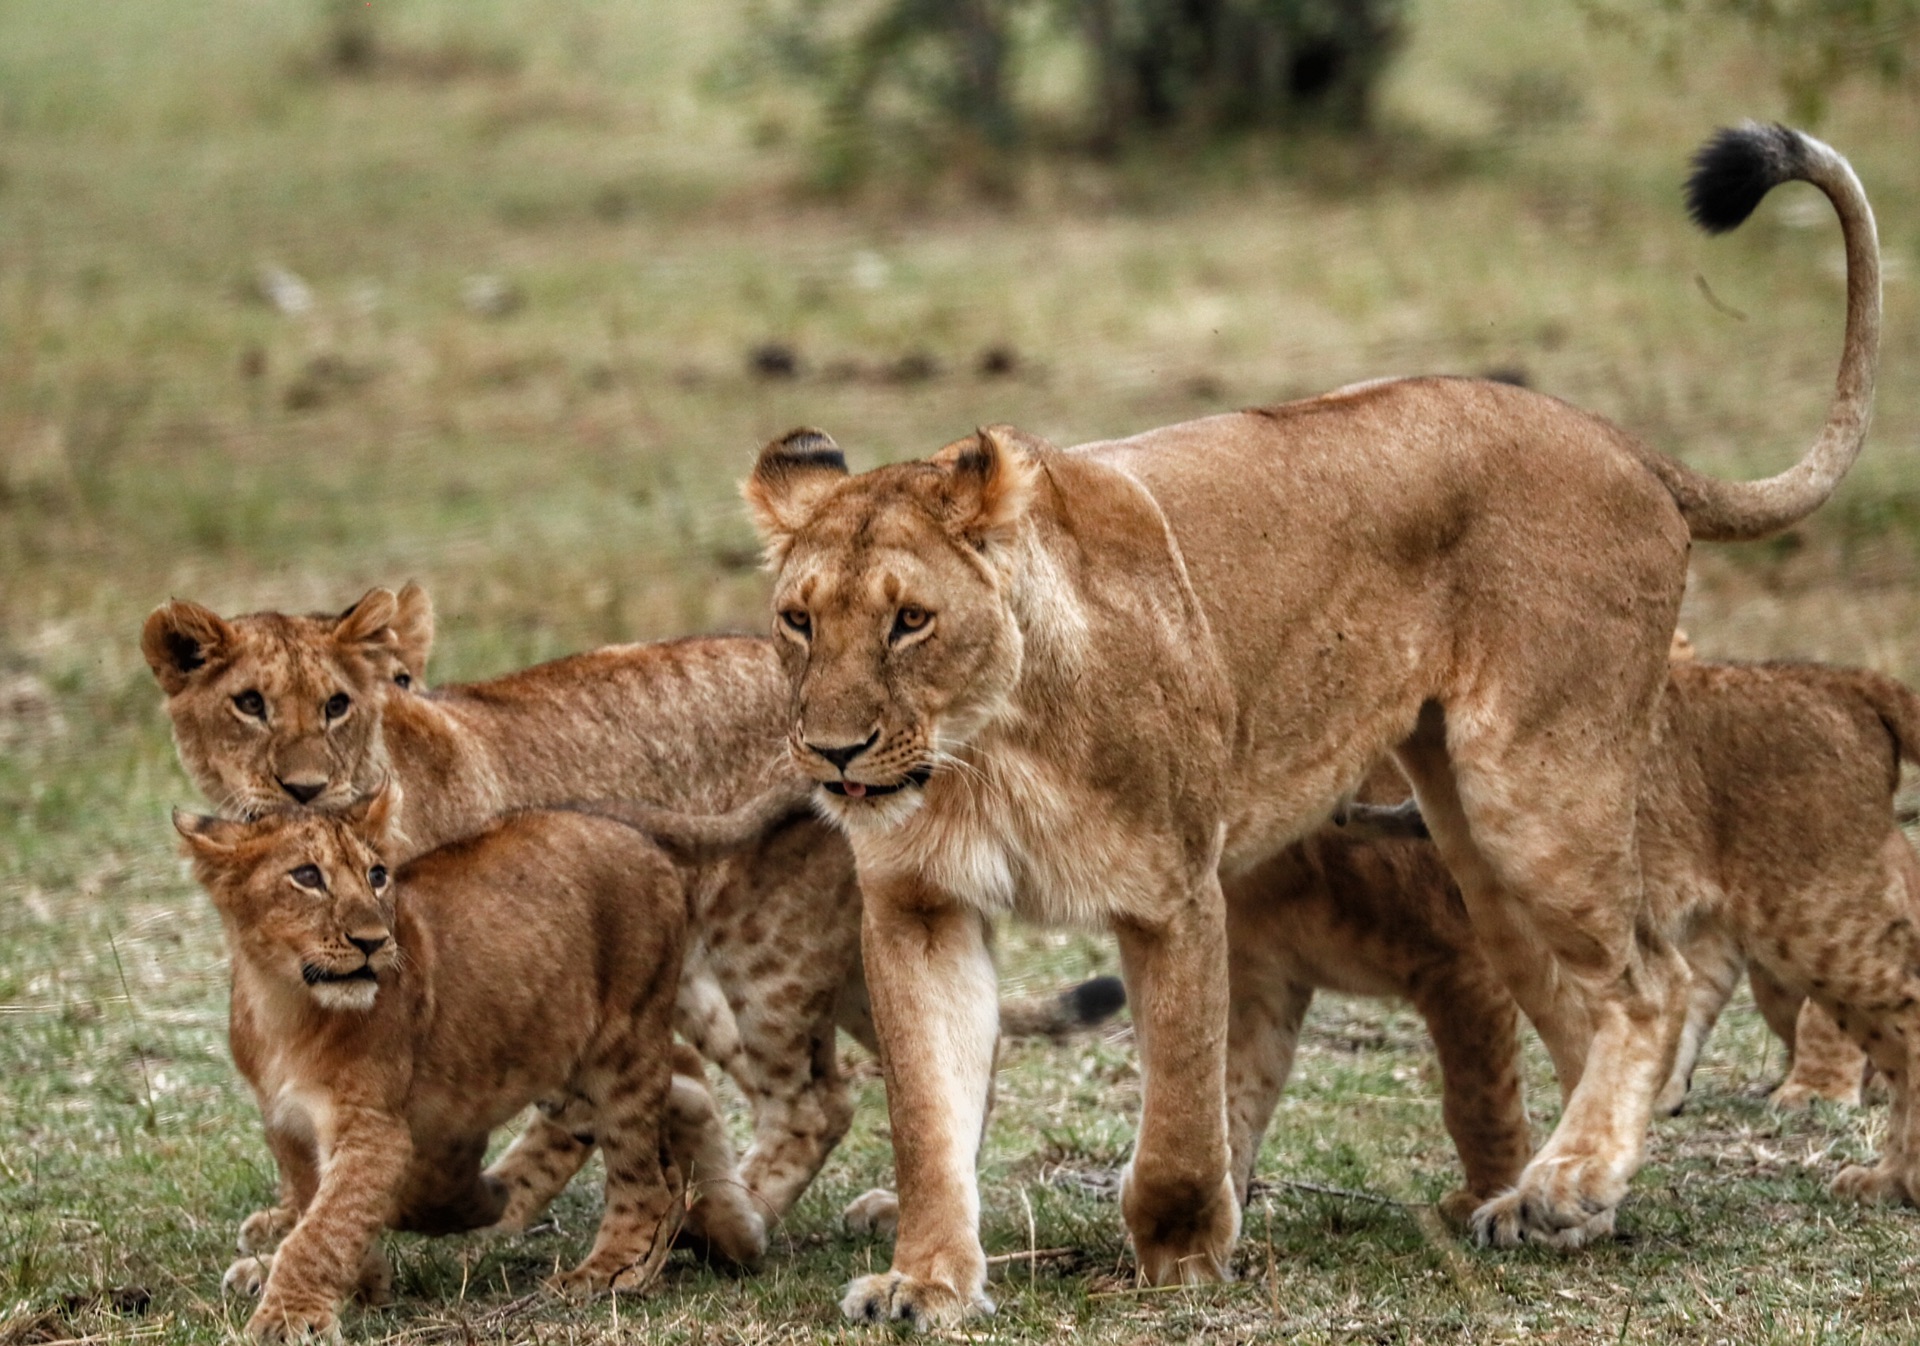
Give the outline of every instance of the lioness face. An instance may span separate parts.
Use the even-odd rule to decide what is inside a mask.
[[[290,803],[337,809],[369,791],[383,772],[384,750],[379,737],[380,703],[401,667],[393,622],[397,600],[385,589],[376,589],[338,618],[262,613],[225,620],[197,604],[175,601],[156,610],[145,623],[142,648],[164,692],[180,757],[198,786],[222,811],[249,818]]]
[[[1001,710],[1020,673],[1023,640],[1007,599],[1008,551],[1030,484],[1031,468],[1016,448],[988,432],[950,447],[930,461],[899,464],[851,478],[833,441],[812,431],[793,433],[765,450],[746,489],[775,566],[774,632],[792,687],[791,753],[800,768],[822,783],[828,805],[849,826],[887,826],[901,821],[919,805],[921,788],[955,751]]]
[[[277,810],[247,823],[175,812],[174,823],[228,930],[232,954],[288,989],[328,1010],[365,1012],[376,1002],[380,977],[394,969],[400,955],[393,938],[394,888],[385,853],[392,792],[383,790],[343,814]]]

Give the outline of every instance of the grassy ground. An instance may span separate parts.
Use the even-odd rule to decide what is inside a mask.
[[[188,799],[135,638],[143,613],[171,593],[230,609],[344,604],[371,583],[427,582],[444,616],[437,679],[484,674],[600,641],[762,624],[763,592],[733,485],[763,439],[804,421],[829,427],[861,463],[928,449],[984,420],[1011,420],[1068,441],[1394,372],[1512,369],[1718,471],[1759,473],[1790,461],[1818,423],[1836,357],[1842,297],[1832,223],[1801,188],[1721,243],[1687,232],[1675,190],[1686,153],[1712,124],[1779,110],[1766,73],[1733,37],[1701,44],[1682,82],[1557,10],[1513,0],[1423,0],[1377,141],[1036,166],[1011,206],[938,183],[836,203],[807,199],[795,105],[779,90],[719,96],[709,75],[738,37],[729,5],[393,0],[386,61],[353,80],[316,73],[311,9],[210,0],[90,7],[24,0],[0,7],[0,1310],[0,1341],[221,1338],[240,1320],[216,1293],[236,1221],[269,1191],[269,1163],[226,1056],[219,930],[170,851],[164,807]],[[1576,1258],[1478,1252],[1441,1233],[1420,1208],[1453,1174],[1418,1020],[1391,1007],[1323,1005],[1261,1168],[1274,1183],[1251,1212],[1238,1285],[1183,1295],[1137,1295],[1102,1181],[1126,1155],[1138,1082],[1126,1039],[1012,1051],[983,1176],[988,1251],[1068,1250],[997,1267],[995,1337],[1428,1340],[1907,1340],[1920,1220],[1830,1202],[1824,1179],[1875,1146],[1885,1110],[1779,1119],[1757,1101],[1782,1061],[1745,1007],[1715,1041],[1690,1115],[1660,1127],[1616,1244]],[[1702,554],[1686,618],[1707,654],[1826,656],[1919,675],[1920,409],[1912,270],[1920,260],[1920,106],[1852,90],[1822,130],[1853,156],[1880,209],[1889,270],[1884,373],[1875,441],[1839,500],[1789,540]],[[596,1204],[583,1181],[549,1228],[507,1242],[395,1240],[401,1307],[349,1322],[361,1338],[763,1340],[837,1335],[836,1287],[887,1252],[838,1231],[839,1205],[889,1175],[880,1089],[868,1076],[859,1123],[753,1280],[676,1267],[651,1299],[562,1309],[532,1294],[539,1275],[585,1248]],[[1099,939],[1013,932],[1006,971],[1035,988],[1108,965]],[[798,355],[796,378],[754,377],[747,352],[774,341]],[[1012,373],[981,372],[990,347],[1015,353]],[[1535,1063],[1541,1126],[1554,1093]]]

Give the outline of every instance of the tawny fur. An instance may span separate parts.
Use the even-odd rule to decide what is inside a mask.
[[[646,834],[608,819],[574,812],[517,813],[477,835],[397,864],[389,830],[390,792],[343,812],[279,811],[248,823],[175,815],[188,852],[222,919],[232,964],[231,1050],[257,1099],[280,1174],[281,1206],[248,1219],[227,1284],[262,1294],[248,1330],[266,1340],[338,1335],[337,1307],[351,1290],[385,1285],[375,1239],[382,1226],[436,1233],[487,1227],[524,1198],[509,1162],[481,1171],[489,1132],[531,1104],[606,1155],[606,1206],[593,1250],[556,1284],[563,1289],[641,1288],[653,1277],[679,1223],[683,1191],[695,1199],[689,1220],[718,1252],[748,1262],[764,1248],[764,1223],[733,1179],[733,1155],[700,1068],[675,1076],[671,1021],[685,927],[685,875]]]
[[[734,809],[794,774],[784,757],[786,682],[768,640],[727,637],[608,647],[487,681],[425,690],[435,622],[426,592],[410,583],[397,594],[376,588],[340,615],[251,614],[228,619],[186,600],[164,604],[146,620],[141,647],[164,693],[179,755],[196,783],[222,811],[244,817],[297,799],[336,808],[391,775],[405,791],[395,829],[401,855],[414,854],[477,831],[504,810],[598,800],[640,801],[697,815]],[[741,1175],[771,1223],[781,1217],[807,1185],[851,1121],[851,1102],[837,1063],[835,1022],[870,1048],[875,1044],[859,959],[859,897],[850,850],[837,830],[809,817],[781,817],[740,853],[698,865],[690,886],[689,937],[676,1022],[680,1032],[738,1083],[754,1114],[754,1135]],[[1058,1035],[1084,1023],[1070,994],[1008,1005],[1009,1029]],[[543,1134],[538,1159],[562,1184],[590,1153]]]
[[[994,979],[978,916],[1016,910],[1036,920],[1106,925],[1117,937],[1141,1051],[1144,1111],[1121,1202],[1142,1279],[1155,1284],[1224,1279],[1240,1216],[1228,1165],[1226,913],[1222,887],[1315,829],[1372,762],[1391,752],[1408,776],[1485,950],[1547,1042],[1569,1094],[1559,1125],[1514,1188],[1474,1214],[1483,1240],[1561,1239],[1608,1218],[1640,1162],[1651,1103],[1668,1070],[1687,981],[1677,953],[1647,918],[1634,826],[1641,763],[1660,697],[1692,539],[1760,537],[1817,509],[1857,455],[1869,417],[1879,326],[1878,250],[1864,193],[1837,153],[1792,131],[1747,128],[1718,139],[1703,158],[1705,221],[1730,224],[1714,166],[1766,187],[1795,176],[1819,185],[1839,211],[1849,264],[1847,328],[1836,395],[1820,437],[1799,465],[1763,483],[1725,483],[1691,471],[1595,417],[1528,390],[1464,379],[1393,380],[1063,451],[1008,428],[987,429],[933,456],[852,476],[826,436],[806,430],[766,446],[746,487],[775,574],[774,623],[791,686],[790,747],[852,839],[864,896],[863,951],[887,1081],[901,1207],[892,1270],[854,1280],[841,1303],[849,1317],[941,1325],[987,1309],[975,1164],[992,1060]]]

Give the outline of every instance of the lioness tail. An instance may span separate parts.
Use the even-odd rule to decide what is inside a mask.
[[[1018,1038],[1042,1037],[1060,1039],[1080,1030],[1097,1026],[1116,1014],[1126,1003],[1125,987],[1118,977],[1101,975],[1054,994],[1004,1001],[1000,1008],[1000,1028],[1003,1036]]]
[[[1839,216],[1847,261],[1847,311],[1842,357],[1827,419],[1815,443],[1795,466],[1769,479],[1733,483],[1705,475],[1661,454],[1650,454],[1647,462],[1675,499],[1695,539],[1718,541],[1752,540],[1797,523],[1826,501],[1856,459],[1869,427],[1881,326],[1880,259],[1874,220],[1866,195],[1846,160],[1829,146],[1792,128],[1749,123],[1719,131],[1697,154],[1687,188],[1688,210],[1699,227],[1717,235],[1739,226],[1772,188],[1791,180],[1807,181],[1826,194]]]

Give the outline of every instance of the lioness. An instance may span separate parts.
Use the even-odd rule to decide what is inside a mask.
[[[851,476],[830,438],[804,430],[765,447],[745,488],[775,575],[774,625],[791,684],[790,747],[852,839],[864,900],[863,950],[888,1085],[901,1207],[892,1270],[854,1280],[842,1301],[848,1316],[944,1323],[987,1308],[974,1167],[993,1049],[993,977],[980,912],[1109,925],[1117,937],[1145,1075],[1143,1117],[1121,1204],[1145,1282],[1224,1279],[1240,1215],[1229,1167],[1225,1081],[1228,1008],[1223,880],[1247,872],[1320,823],[1369,763],[1390,752],[1406,774],[1489,955],[1545,1038],[1570,1094],[1559,1125],[1514,1188],[1474,1214],[1482,1239],[1559,1238],[1608,1217],[1639,1163],[1653,1094],[1665,1078],[1687,982],[1673,946],[1646,919],[1634,828],[1639,772],[1665,673],[1691,539],[1761,538],[1818,508],[1857,456],[1869,418],[1879,325],[1878,251],[1866,195],[1839,154],[1796,131],[1747,125],[1709,143],[1688,186],[1694,218],[1713,231],[1734,227],[1773,185],[1795,178],[1816,184],[1838,209],[1848,257],[1847,327],[1837,392],[1822,435],[1797,467],[1762,483],[1728,483],[1699,474],[1566,403],[1503,384],[1460,379],[1390,380],[1063,451],[1007,427],[982,430],[931,457]]]
[[[786,728],[784,676],[766,638],[722,637],[609,647],[485,681],[423,690],[435,623],[427,593],[411,583],[397,594],[377,588],[336,617],[257,613],[226,619],[195,603],[174,600],[153,611],[142,630],[142,650],[164,693],[179,755],[196,783],[222,812],[246,816],[290,803],[336,808],[390,775],[405,791],[395,821],[397,854],[411,856],[478,830],[507,809],[624,798],[699,815],[731,810],[792,775],[779,748]],[[737,853],[700,866],[689,889],[692,909],[677,1025],[690,1041],[737,1082],[753,1110],[754,1136],[741,1175],[771,1223],[781,1217],[810,1181],[851,1120],[851,1102],[836,1062],[835,1018],[870,1047],[874,1041],[859,964],[859,894],[846,841],[818,819],[789,816]],[[1008,1005],[1008,1031],[1052,1034],[1105,1016],[1114,1000],[1070,993]],[[560,1127],[536,1118],[518,1156],[560,1187],[591,1154]]]
[[[686,875],[636,822],[658,828],[663,818],[553,811],[510,814],[482,833],[397,865],[391,832],[396,792],[386,786],[343,812],[275,809],[248,823],[176,812],[175,825],[221,916],[232,965],[231,1043],[236,1063],[255,1092],[280,1174],[285,1216],[250,1219],[247,1239],[285,1233],[276,1254],[247,1256],[228,1270],[228,1283],[265,1290],[248,1329],[261,1338],[337,1335],[336,1307],[356,1283],[377,1291],[386,1278],[372,1240],[382,1225],[433,1233],[489,1226],[524,1196],[511,1176],[512,1152],[490,1172],[480,1170],[489,1132],[534,1101],[606,1157],[607,1205],[592,1252],[557,1284],[582,1289],[644,1286],[666,1253],[683,1179],[702,1187],[692,1214],[707,1244],[745,1262],[764,1247],[764,1223],[734,1179],[731,1149],[699,1068],[673,1081],[672,1018],[687,911]],[[799,801],[779,789],[728,819],[706,820],[699,844],[725,846],[753,838]]]

